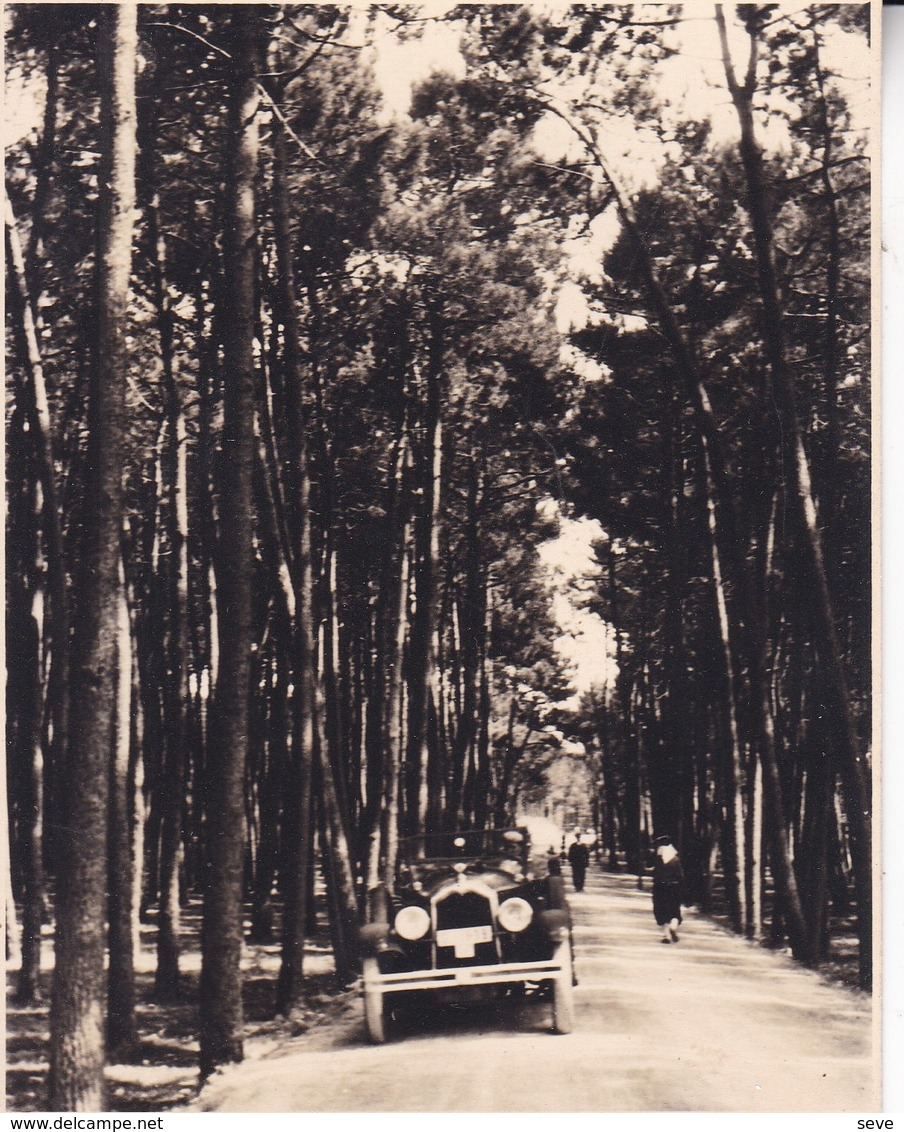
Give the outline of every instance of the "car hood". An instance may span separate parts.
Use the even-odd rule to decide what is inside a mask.
[[[515,872],[482,863],[469,864],[464,873],[457,873],[446,863],[433,864],[426,862],[412,870],[412,881],[420,881],[420,896],[432,896],[442,888],[457,886],[459,876],[463,876],[468,883],[478,882],[498,891],[520,887],[524,882],[524,876],[519,870],[516,877]],[[412,885],[410,881],[405,887],[407,891],[411,890]]]

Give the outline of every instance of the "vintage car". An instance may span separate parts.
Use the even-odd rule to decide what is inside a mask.
[[[361,930],[365,1018],[368,1037],[377,1044],[386,1041],[393,1016],[415,1002],[436,1001],[468,1002],[529,994],[551,998],[553,1031],[566,1034],[573,1028],[573,976],[569,913],[561,876],[534,876],[530,869],[529,842],[526,829],[463,831],[401,840],[397,882],[391,894],[381,887],[371,892],[369,921]]]

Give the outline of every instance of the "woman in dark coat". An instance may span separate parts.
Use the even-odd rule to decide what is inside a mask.
[[[656,839],[656,855],[653,874],[653,910],[656,923],[663,928],[662,944],[678,943],[678,926],[682,922],[681,905],[684,876],[680,858],[669,837],[663,836]]]

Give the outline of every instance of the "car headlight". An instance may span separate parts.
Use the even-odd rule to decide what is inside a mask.
[[[430,916],[424,908],[412,905],[403,907],[397,914],[394,921],[395,932],[402,938],[411,941],[422,938],[427,932],[430,926]]]
[[[520,932],[527,928],[533,918],[533,909],[529,902],[519,897],[515,897],[505,900],[498,908],[498,921],[503,929],[510,932]]]

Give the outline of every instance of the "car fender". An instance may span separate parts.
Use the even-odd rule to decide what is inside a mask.
[[[558,943],[567,938],[570,925],[570,919],[567,909],[550,909],[541,911],[538,915],[538,919],[540,926],[551,942]]]
[[[548,904],[550,909],[567,909],[568,906],[565,892],[564,882],[561,876],[555,875],[551,875],[547,878],[548,898]]]
[[[366,957],[374,955],[386,949],[390,926],[387,921],[376,921],[364,925],[359,928],[359,942],[361,954]]]

